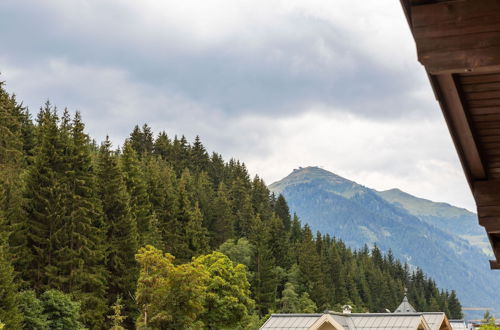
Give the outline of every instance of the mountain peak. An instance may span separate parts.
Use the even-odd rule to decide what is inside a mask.
[[[269,186],[272,191],[278,192],[282,192],[286,186],[315,181],[321,181],[326,182],[332,185],[336,185],[341,184],[352,181],[317,166],[309,166],[307,167],[300,167],[293,170],[289,175],[282,179],[274,183]]]

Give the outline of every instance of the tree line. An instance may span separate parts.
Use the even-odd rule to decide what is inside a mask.
[[[99,145],[85,133],[85,126],[79,113],[72,115],[66,110],[61,113],[47,101],[35,118],[0,84],[0,320],[9,329],[58,329],[57,322],[71,322],[71,329],[190,329],[238,329],[257,328],[270,312],[316,312],[339,309],[344,304],[350,304],[358,312],[394,310],[402,300],[404,288],[408,289],[409,301],[420,311],[444,311],[451,318],[461,318],[461,307],[455,293],[442,290],[419,269],[412,269],[394,258],[390,252],[383,254],[377,247],[352,250],[341,241],[327,234],[315,233],[295,215],[291,215],[285,197],[272,194],[259,176],[251,178],[243,162],[232,159],[226,162],[219,153],[209,154],[198,136],[191,144],[184,136],[169,137],[164,131],[155,136],[148,125],[136,126],[120,148],[114,148],[108,138]],[[53,315],[67,315],[59,320]]]

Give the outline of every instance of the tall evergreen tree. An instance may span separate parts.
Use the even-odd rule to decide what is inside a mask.
[[[133,325],[135,306],[133,299],[138,273],[138,266],[135,260],[135,254],[138,248],[138,241],[137,226],[129,205],[130,201],[119,165],[117,156],[111,151],[111,143],[107,137],[100,149],[98,163],[98,192],[102,203],[106,234],[107,257],[106,264],[109,276],[108,283],[108,303],[112,305],[120,296],[124,297],[123,303],[129,326]]]
[[[265,223],[261,220],[258,214],[251,222],[249,238],[255,248],[254,258],[251,267],[254,273],[252,284],[253,297],[257,305],[258,312],[262,316],[275,309],[276,305],[276,301],[277,279],[275,271],[275,261],[269,246],[269,242],[270,236]]]
[[[106,273],[104,265],[105,256],[105,230],[102,218],[102,210],[98,199],[94,168],[91,156],[89,137],[84,133],[84,125],[77,111],[70,128],[70,144],[66,148],[66,154],[63,158],[66,164],[63,182],[67,192],[64,202],[64,213],[61,224],[57,227],[52,244],[54,250],[54,261],[47,270],[49,277],[49,286],[72,294],[81,304],[81,316],[83,321],[89,328],[96,329],[101,328],[106,310]]]
[[[139,161],[131,143],[127,141],[124,145],[123,154],[121,158],[121,163],[127,189],[130,196],[130,206],[133,217],[137,225],[137,229],[139,236],[139,245],[152,244],[157,244],[159,240],[159,235],[157,231],[157,219],[154,213],[149,197],[147,184]]]
[[[278,217],[282,219],[283,224],[286,231],[289,231],[291,228],[292,221],[288,205],[283,195],[281,193],[276,200],[274,208],[274,211]]]
[[[213,221],[211,224],[210,230],[212,234],[211,242],[213,247],[217,247],[229,239],[234,238],[234,220],[233,215],[231,211],[231,207],[226,186],[224,183],[220,183],[217,191],[217,195],[214,202],[214,208]]]
[[[22,316],[18,308],[19,300],[17,291],[17,287],[14,281],[14,270],[9,261],[9,253],[4,240],[0,240],[0,319],[7,327],[7,329],[21,329]]]
[[[63,177],[66,171],[66,165],[63,158],[65,147],[62,142],[58,126],[58,116],[48,101],[38,115],[38,123],[36,132],[37,140],[33,164],[29,169],[26,186],[24,210],[25,220],[23,226],[26,230],[26,245],[29,249],[29,255],[25,256],[19,263],[18,268],[22,273],[23,279],[28,281],[31,286],[39,292],[49,284],[47,267],[52,267],[54,263],[54,250],[53,245],[54,235],[63,222],[64,210],[64,201],[68,193],[63,181]]]
[[[192,146],[190,150],[191,155],[190,168],[194,173],[199,173],[203,171],[208,171],[209,163],[210,159],[208,153],[203,145],[199,136],[196,136],[195,141]]]

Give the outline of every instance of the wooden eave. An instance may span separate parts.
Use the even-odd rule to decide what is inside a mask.
[[[400,0],[416,43],[418,60],[424,66],[445,119],[477,206],[479,224],[485,228],[492,246],[495,257],[490,263],[492,269],[500,269],[500,0]]]

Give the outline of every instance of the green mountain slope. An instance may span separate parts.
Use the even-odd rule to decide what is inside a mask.
[[[392,189],[384,191],[378,191],[379,196],[392,203],[401,207],[413,215],[449,233],[457,235],[465,239],[471,244],[479,247],[488,255],[493,255],[488,239],[483,228],[478,225],[477,215],[463,208],[456,207],[447,203],[434,202],[426,199],[416,197],[398,189]]]
[[[461,300],[467,305],[488,305],[500,310],[500,304],[490,288],[500,285],[500,278],[488,268],[488,256],[479,248],[470,244],[463,236],[468,233],[466,228],[472,228],[470,236],[479,235],[481,228],[470,212],[446,204],[427,201],[399,191],[379,192],[317,167],[308,167],[295,170],[285,178],[271,185],[270,189],[276,193],[282,193],[289,203],[291,209],[305,222],[310,224],[312,228],[335,236],[343,240],[350,246],[359,248],[366,244],[376,244],[384,251],[391,249],[396,256],[407,261],[410,265],[421,267],[443,287],[457,290]],[[455,228],[463,225],[464,229]]]

